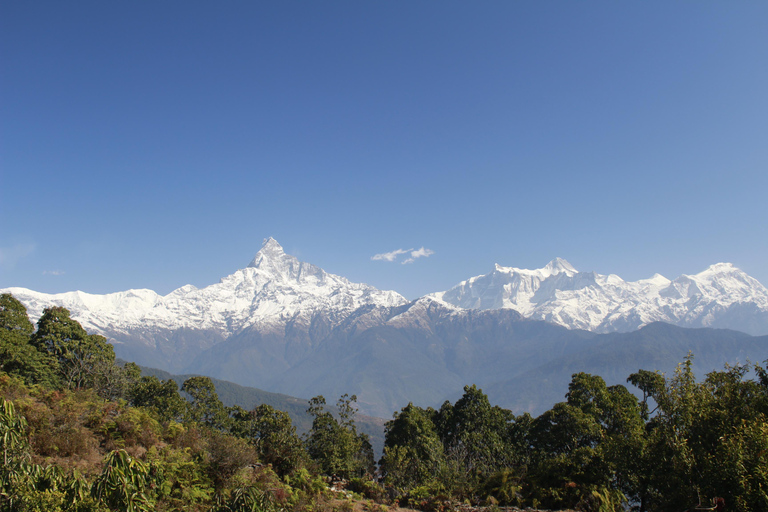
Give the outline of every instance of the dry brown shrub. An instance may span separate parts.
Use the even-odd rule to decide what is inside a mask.
[[[139,408],[127,408],[113,419],[105,422],[101,428],[104,438],[105,449],[110,450],[123,448],[127,449],[134,446],[141,446],[146,449],[156,445],[160,442],[163,429],[160,424],[143,409]]]
[[[195,425],[191,425],[181,431],[175,434],[170,443],[173,447],[181,449],[189,448],[192,453],[196,454],[205,450],[207,442],[200,427]]]
[[[99,442],[92,432],[79,424],[71,422],[60,422],[54,421],[49,428],[38,430],[32,437],[33,450],[39,455],[45,457],[51,456],[68,457],[86,457],[94,451],[98,452]]]
[[[126,452],[131,456],[135,458],[143,458],[147,451],[146,447],[139,445],[133,445],[126,448]]]
[[[28,397],[30,393],[30,389],[21,380],[5,374],[0,376],[0,396],[11,401],[15,401],[20,398]]]
[[[249,444],[246,440],[216,431],[209,431],[207,434],[207,450],[210,456],[210,466],[212,471],[211,475],[215,481],[223,482],[236,473],[239,469],[258,462],[258,454],[254,447]]]

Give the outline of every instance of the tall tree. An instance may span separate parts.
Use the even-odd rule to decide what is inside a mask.
[[[31,342],[37,349],[50,355],[57,360],[59,367],[59,372],[65,386],[69,388],[93,387],[97,377],[105,372],[113,365],[115,360],[114,349],[102,335],[89,335],[78,322],[70,318],[70,314],[68,310],[62,307],[52,307],[45,309],[38,323],[38,330],[31,338]]]
[[[261,404],[251,411],[247,411],[237,406],[229,408],[233,424],[231,430],[233,434],[248,439],[257,450],[260,460],[271,465],[276,472],[282,476],[289,474],[305,465],[307,461],[307,454],[287,412],[277,410],[267,404]]]
[[[154,412],[161,421],[179,421],[183,418],[186,411],[187,402],[180,396],[179,387],[173,379],[168,379],[162,382],[156,376],[144,376],[137,380],[129,392],[129,399],[134,406],[143,407],[150,409]]]
[[[659,406],[646,425],[648,444],[645,469],[642,473],[645,485],[641,509],[651,511],[683,508],[718,497],[724,498],[729,509],[744,511],[768,509],[768,420],[766,408],[768,401],[768,380],[764,379],[765,369],[759,365],[738,365],[708,374],[703,382],[697,382],[692,370],[692,356],[688,356],[671,377],[649,387],[649,395]],[[633,374],[629,379],[644,384],[646,374]],[[752,370],[758,379],[748,378]]]
[[[487,475],[500,469],[512,466],[514,457],[509,442],[509,431],[515,418],[511,411],[490,404],[487,396],[475,385],[464,387],[464,394],[452,407],[448,402],[436,413],[435,422],[445,450],[446,456],[457,460],[464,471],[479,475]]]
[[[384,454],[380,463],[382,472],[386,483],[401,491],[406,491],[413,487],[426,484],[438,477],[440,469],[444,461],[444,455],[443,446],[428,412],[410,403],[386,424]]]
[[[45,352],[38,351],[30,342],[34,327],[27,314],[25,306],[10,294],[0,294],[0,370],[20,378],[29,383],[41,384],[47,387],[54,387],[58,386],[57,367],[57,362]]]
[[[339,420],[334,417],[332,413],[325,410],[326,401],[323,396],[314,397],[309,402],[308,413],[313,416],[313,423],[306,442],[307,451],[312,459],[319,464],[323,472],[328,475],[335,475],[345,478],[360,476],[371,473],[374,467],[373,454],[370,442],[367,435],[357,432],[354,420],[354,414],[356,410],[353,405],[357,399],[355,395],[350,396],[345,394],[339,400],[337,404]]]
[[[208,377],[198,376],[186,380],[182,386],[182,390],[190,396],[191,400],[188,404],[187,409],[187,416],[189,420],[196,422],[205,424],[213,428],[220,429],[226,429],[228,425],[228,415],[224,406],[219,398],[212,380]]]

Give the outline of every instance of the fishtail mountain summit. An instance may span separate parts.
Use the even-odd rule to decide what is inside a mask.
[[[2,288],[25,304],[33,321],[49,306],[63,306],[89,331],[106,335],[119,357],[175,373],[197,373],[295,396],[357,394],[362,413],[386,416],[409,401],[430,407],[460,395],[463,386],[472,382],[485,387],[500,405],[534,412],[546,409],[563,395],[570,371],[590,371],[605,376],[625,376],[641,368],[668,371],[692,349],[700,372],[722,367],[722,363],[768,359],[768,289],[729,263],[718,263],[699,273],[670,280],[660,275],[630,283],[615,275],[580,272],[563,259],[557,258],[541,269],[529,270],[497,265],[490,273],[465,280],[451,289],[410,301],[394,291],[384,291],[334,275],[285,253],[277,241],[269,237],[248,266],[202,289],[186,285],[164,296],[145,289],[97,295],[80,292],[45,294],[22,288]]]

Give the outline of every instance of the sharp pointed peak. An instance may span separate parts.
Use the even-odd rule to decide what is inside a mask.
[[[269,260],[282,259],[287,256],[282,246],[272,237],[268,237],[263,240],[262,246],[248,266],[251,267],[259,267],[260,263],[265,259]]]
[[[276,239],[272,237],[268,237],[263,240],[262,246],[260,252],[265,251],[275,251],[284,252],[283,247],[278,243]]]
[[[560,257],[556,257],[545,266],[544,269],[550,271],[551,273],[570,272],[577,272],[577,270],[566,260]]]

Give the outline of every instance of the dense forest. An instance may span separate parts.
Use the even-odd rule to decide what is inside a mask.
[[[627,376],[637,395],[622,386],[607,386],[601,377],[580,372],[573,375],[564,400],[536,418],[491,405],[483,390],[468,385],[456,403],[445,402],[439,409],[405,406],[386,424],[384,452],[377,465],[368,437],[359,431],[355,421],[356,397],[343,395],[332,408],[321,395],[306,404],[313,423],[307,435],[299,436],[287,413],[262,403],[251,410],[223,406],[209,377],[190,377],[180,386],[172,380],[143,375],[134,363],[116,363],[113,348],[102,336],[87,333],[65,308],[46,308],[35,329],[21,303],[8,294],[0,295],[0,446],[4,463],[0,472],[0,510],[5,511],[296,511],[354,510],[362,504],[367,511],[382,512],[391,506],[440,511],[462,507],[568,509],[588,511],[673,511],[705,508],[738,511],[768,510],[768,374],[764,363],[728,366],[697,381],[691,369],[691,356],[681,363],[673,376],[642,370]]]

